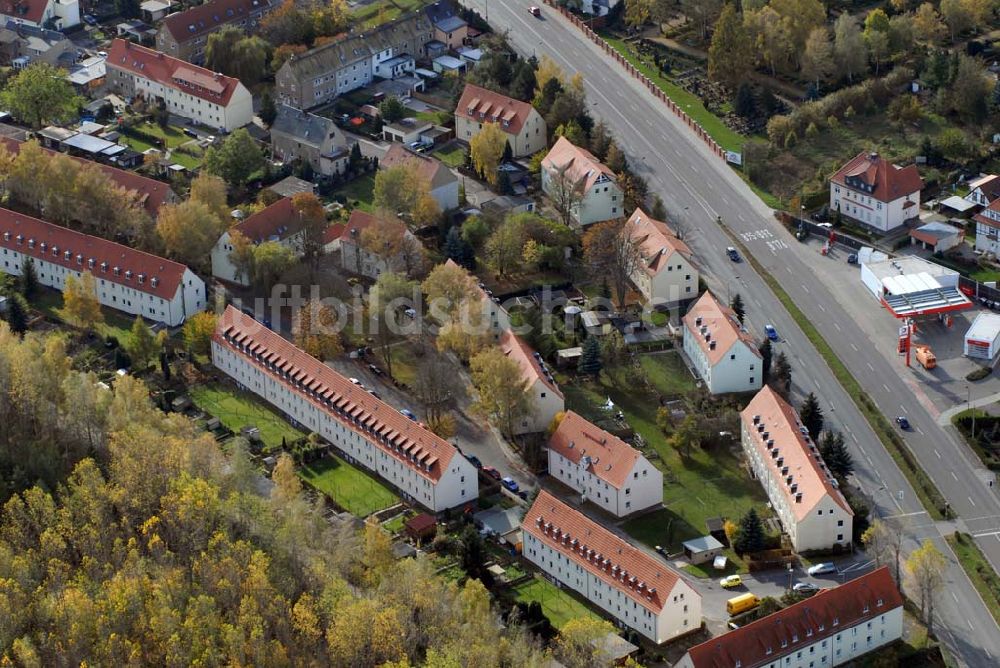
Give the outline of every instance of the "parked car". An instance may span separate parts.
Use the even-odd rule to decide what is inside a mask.
[[[803,594],[813,594],[819,591],[820,588],[816,585],[812,583],[806,582],[798,582],[793,586],[793,590],[798,593]]]
[[[352,384],[361,386],[362,385],[361,381],[357,378],[353,377],[350,377],[349,380]]]
[[[493,467],[489,466],[483,466],[481,470],[483,473],[496,480],[501,480],[501,475],[499,471]]]
[[[473,455],[467,455],[466,458],[474,467],[478,469],[482,469],[483,465],[480,459]]]
[[[378,376],[382,375],[382,371],[379,367],[374,364],[369,364],[368,367],[371,372],[375,375]]]
[[[381,400],[381,397],[375,390],[369,389],[368,392],[374,397]]]
[[[838,572],[836,567],[833,563],[827,562],[823,562],[812,566],[807,569],[807,573],[811,576],[830,574],[834,574]]]
[[[734,574],[722,578],[720,581],[720,586],[726,589],[742,586],[742,577],[738,574]]]
[[[519,491],[519,487],[518,483],[509,477],[503,477],[501,480],[501,484],[510,491],[515,493]]]
[[[410,419],[416,421],[416,417],[414,413],[408,409],[404,408],[400,410],[401,414]]]
[[[767,324],[764,328],[767,338],[772,341],[778,341],[778,334],[776,330],[773,325]]]
[[[859,258],[858,260],[858,255],[855,253],[853,253],[848,255],[847,259],[847,263],[853,265],[858,264]]]
[[[726,253],[731,261],[736,262],[740,262],[741,258],[739,252],[733,247],[726,247]]]
[[[540,17],[541,16],[541,12],[539,7],[537,6],[529,6],[529,11],[532,15],[536,17]]]
[[[896,422],[902,430],[910,430],[910,424],[907,417],[903,416],[896,416]]]
[[[91,26],[96,26],[100,23],[97,18],[91,14],[83,14],[83,21],[87,24]]]

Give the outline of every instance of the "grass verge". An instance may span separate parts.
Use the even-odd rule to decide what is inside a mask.
[[[955,553],[961,565],[975,588],[981,596],[994,619],[1000,625],[1000,577],[985,557],[970,535],[957,532],[946,537],[947,542]]]
[[[298,472],[299,476],[310,485],[333,500],[336,504],[356,516],[362,518],[391,506],[400,501],[397,495],[363,471],[334,454],[309,465],[302,466]]]
[[[756,260],[737,236],[724,226],[726,232],[747,260],[775,294],[826,362],[841,385],[854,402],[915,491],[922,504],[932,518],[936,520],[945,519],[947,503],[932,481],[920,466],[906,444],[826,341],[814,324],[809,320],[776,279]]]
[[[516,600],[525,603],[536,601],[540,604],[544,613],[555,628],[561,629],[571,620],[581,618],[601,619],[598,615],[572,595],[569,591],[558,588],[550,582],[540,577],[535,578],[515,587],[514,591]]]

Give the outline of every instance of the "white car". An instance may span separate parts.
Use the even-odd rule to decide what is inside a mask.
[[[357,385],[362,385],[362,382],[358,379],[354,377],[350,377],[349,380],[352,384]]]
[[[832,563],[827,562],[816,564],[808,568],[807,573],[811,576],[829,574],[834,574],[838,572],[837,567]]]

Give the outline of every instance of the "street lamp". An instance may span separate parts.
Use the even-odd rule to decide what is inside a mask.
[[[789,563],[787,564],[788,584],[788,588],[787,586],[788,591],[792,591],[793,564]]]
[[[803,222],[805,221],[805,211],[806,207],[803,203],[801,206],[800,204],[800,221]]]
[[[971,437],[974,442],[975,439],[975,410],[971,403],[971,386],[967,384],[967,405],[972,418],[971,427]]]

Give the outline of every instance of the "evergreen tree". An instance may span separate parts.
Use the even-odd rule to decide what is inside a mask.
[[[799,413],[802,423],[808,431],[811,438],[815,441],[819,436],[822,431],[824,420],[823,413],[817,398],[813,392],[810,391],[801,407]]]
[[[773,354],[771,342],[769,339],[765,339],[763,343],[759,348],[759,351],[762,357],[762,382],[767,383],[769,379],[770,372],[772,361],[772,354]]]
[[[498,170],[496,189],[500,195],[508,195],[513,194],[513,188],[511,182],[509,173],[504,170]]]
[[[267,127],[271,126],[276,118],[277,114],[276,103],[269,90],[262,95],[260,107],[258,115]]]
[[[21,274],[19,281],[19,288],[22,295],[29,301],[36,294],[38,286],[38,279],[36,269],[34,263],[31,258],[25,257],[22,263]]]
[[[666,222],[667,212],[665,204],[659,194],[653,194],[653,202],[651,212],[652,217],[657,220]]]
[[[839,432],[828,431],[823,432],[819,445],[819,450],[828,468],[838,478],[843,479],[850,475],[854,469],[853,458],[847,449],[843,435]]]
[[[357,169],[362,163],[364,159],[359,143],[355,142],[351,148],[349,159],[350,169],[353,170]]]
[[[763,525],[761,520],[755,509],[752,508],[741,518],[736,538],[733,545],[734,550],[739,554],[747,554],[761,551],[765,545],[765,535]]]
[[[165,382],[169,382],[171,378],[171,372],[169,364],[166,353],[167,352],[161,351],[159,357],[161,372],[163,376]]]
[[[11,294],[7,300],[7,310],[5,318],[12,332],[19,335],[24,334],[27,330],[27,311],[23,297],[17,294]]]
[[[604,300],[610,301],[611,297],[611,292],[609,284],[606,276],[604,276],[601,283],[599,295]]]
[[[736,293],[733,297],[730,305],[735,314],[741,326],[744,324],[745,316],[745,307],[740,294]]]
[[[471,270],[474,268],[475,261],[473,249],[462,237],[460,226],[456,225],[449,229],[443,249],[446,257],[452,260],[461,266]]]
[[[504,147],[504,149],[501,160],[501,164],[511,161],[513,158],[512,148],[510,142],[506,140]]]
[[[791,387],[791,379],[792,369],[784,352],[780,352],[774,358],[773,365],[771,369],[770,380],[772,387],[780,394],[786,397]]]
[[[750,119],[756,114],[756,102],[752,87],[748,82],[744,81],[738,86],[733,104],[735,113],[739,116],[745,119]]]
[[[580,359],[578,363],[578,372],[597,377],[602,369],[601,350],[597,337],[589,336],[585,341],[582,350]]]

